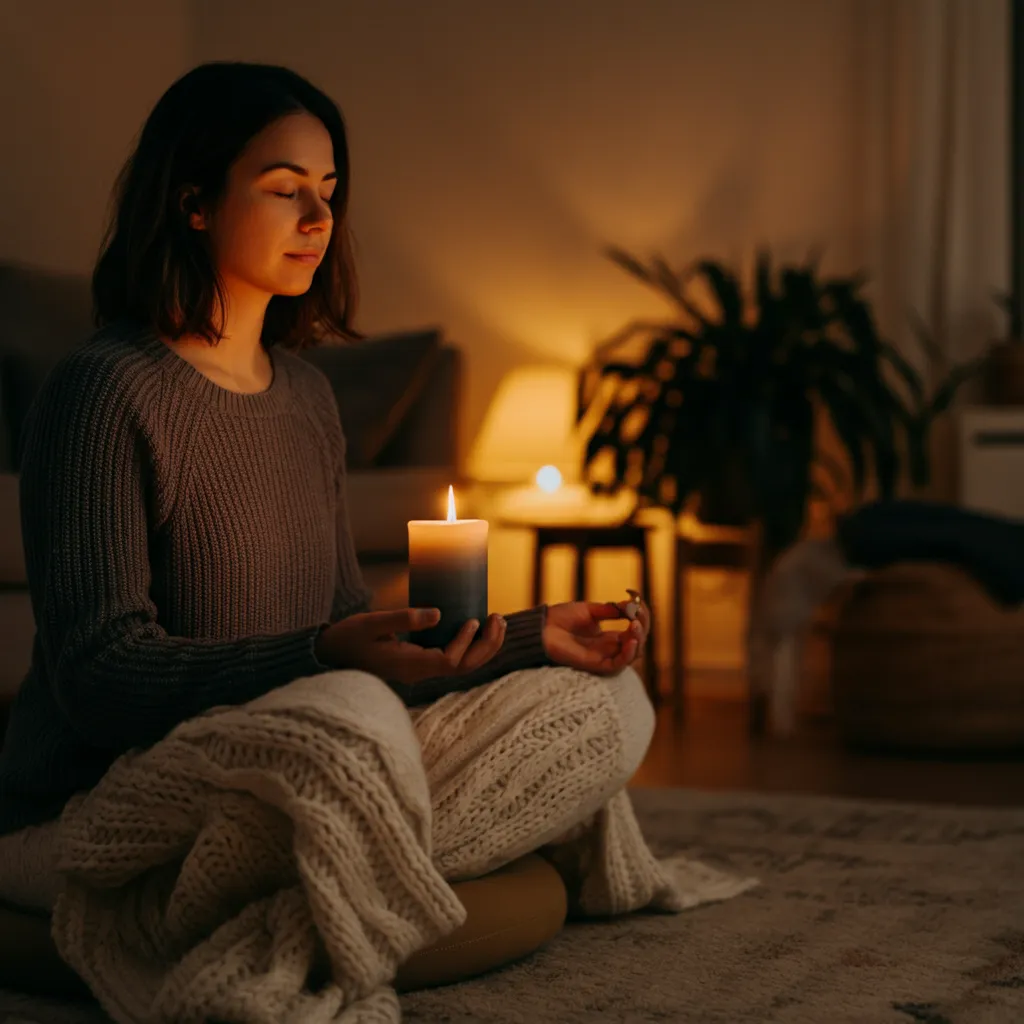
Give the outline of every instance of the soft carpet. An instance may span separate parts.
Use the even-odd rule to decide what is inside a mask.
[[[1024,810],[974,809],[729,792],[715,793],[673,789],[634,789],[630,792],[653,851],[663,858],[682,852],[732,873],[758,877],[763,884],[734,899],[677,915],[637,914],[604,922],[571,923],[552,943],[524,962],[470,983],[403,996],[405,1020],[422,1024],[506,1024],[692,1021],[704,1024],[755,1022],[938,1024],[1016,1024],[1024,1019]],[[8,995],[0,997],[0,1021],[40,1024],[92,1024],[102,1018]]]

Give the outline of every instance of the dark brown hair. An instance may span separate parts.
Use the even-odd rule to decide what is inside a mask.
[[[142,128],[136,147],[120,172],[114,189],[112,213],[91,282],[97,327],[124,318],[148,325],[173,341],[187,334],[204,337],[213,345],[219,341],[215,316],[225,299],[205,234],[191,229],[181,199],[194,189],[205,203],[215,204],[226,188],[229,168],[256,134],[283,116],[304,110],[321,121],[331,137],[338,180],[330,202],[334,224],[329,246],[307,292],[298,296],[273,295],[264,320],[262,342],[299,350],[314,344],[324,336],[360,337],[351,326],[358,297],[347,214],[350,180],[349,156],[344,120],[336,104],[299,74],[281,66],[234,62],[214,62],[198,66],[176,81],[161,97]]]

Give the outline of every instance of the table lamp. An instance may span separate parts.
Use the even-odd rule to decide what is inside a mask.
[[[582,474],[582,457],[585,434],[576,425],[578,377],[575,368],[544,365],[523,367],[512,371],[502,382],[493,399],[467,461],[468,476],[477,483],[504,486],[492,508],[504,520],[528,519],[533,522],[592,521],[618,522],[626,518],[635,506],[635,494],[624,488],[616,497],[594,497]]]
[[[469,476],[479,483],[535,486],[545,493],[555,493],[564,485],[578,485],[581,477],[581,444],[575,428],[577,375],[573,368],[543,365],[517,368],[503,379],[487,411],[480,431],[469,453],[467,467]]]

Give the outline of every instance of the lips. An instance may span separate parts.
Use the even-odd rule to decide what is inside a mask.
[[[305,264],[316,264],[321,260],[322,253],[318,251],[308,251],[304,252],[285,253],[286,257]]]

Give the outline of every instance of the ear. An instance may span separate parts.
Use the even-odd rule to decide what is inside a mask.
[[[188,217],[189,225],[193,230],[202,231],[207,229],[206,219],[200,205],[196,189],[191,186],[185,186],[181,192],[179,200],[179,207],[182,213]]]

